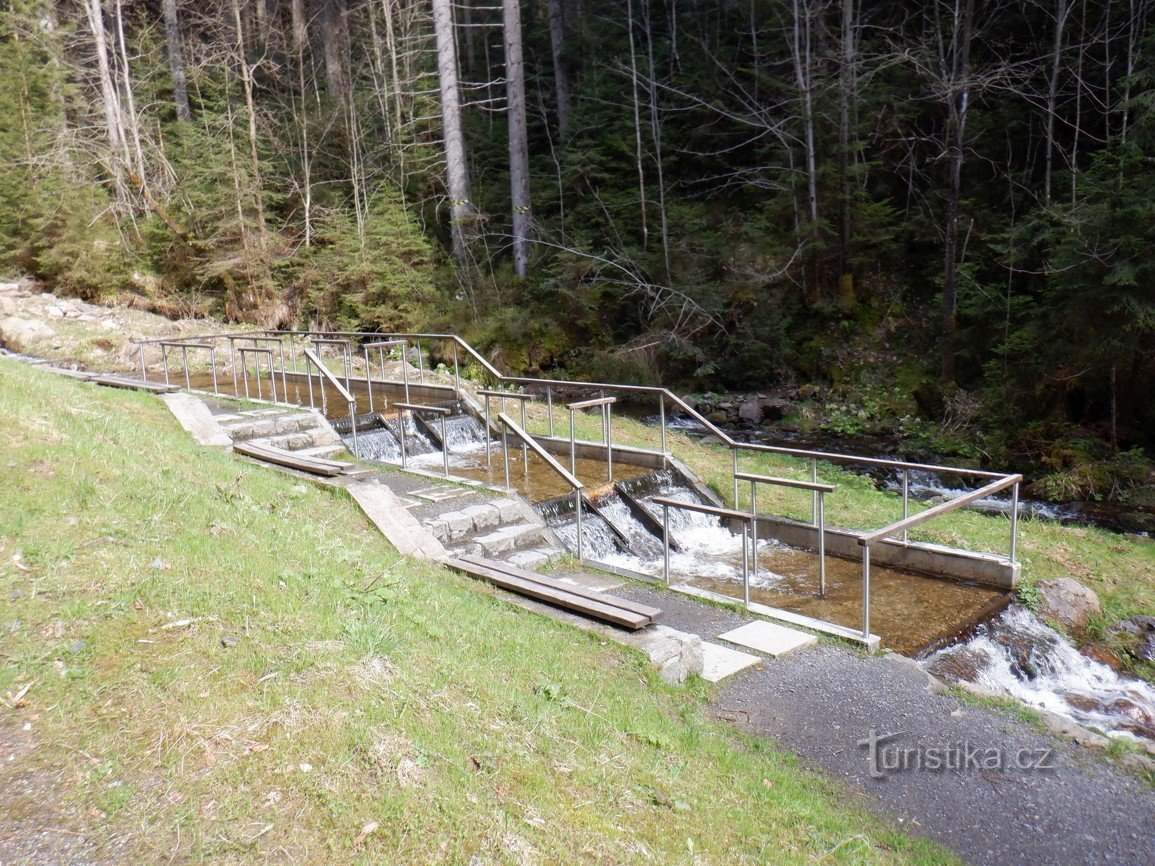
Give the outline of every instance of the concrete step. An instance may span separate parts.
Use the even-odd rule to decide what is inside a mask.
[[[322,445],[297,450],[303,456],[327,458],[340,454],[347,451],[344,445]]]
[[[543,528],[536,524],[525,523],[502,527],[490,533],[475,536],[462,546],[466,552],[493,558],[521,549],[539,546],[544,540]]]
[[[329,427],[315,427],[296,432],[291,432],[279,435],[257,437],[249,441],[259,442],[292,451],[299,451],[312,448],[342,445],[341,441]]]
[[[532,571],[546,566],[561,554],[549,548],[531,548],[522,550],[517,550],[507,556],[506,561],[521,568]]]

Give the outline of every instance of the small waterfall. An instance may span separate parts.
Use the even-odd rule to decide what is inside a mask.
[[[400,445],[392,431],[384,427],[368,430],[359,430],[355,447],[353,437],[349,435],[343,437],[344,444],[360,459],[389,463],[400,463],[401,455]]]
[[[451,452],[478,450],[484,447],[486,439],[483,424],[471,415],[464,413],[445,418],[445,436],[449,448]],[[435,429],[441,430],[438,424]]]
[[[583,508],[582,523],[582,536],[583,556],[589,559],[613,565],[622,564],[626,567],[637,567],[624,564],[627,558],[632,562],[633,557],[622,557],[617,538],[604,520],[596,515],[584,513]],[[576,522],[571,520],[553,528],[570,551],[577,552],[576,532]]]
[[[971,639],[931,654],[923,663],[932,674],[950,681],[965,681],[1014,698],[1030,706],[1042,708],[1100,730],[1110,736],[1132,736],[1155,740],[1155,688],[1143,681],[1119,676],[1110,668],[1079,653],[1066,639],[1023,607],[1016,604],[980,626]]]
[[[662,539],[656,537],[639,521],[623,498],[615,492],[598,502],[603,518],[609,522],[627,538],[631,552],[644,559],[660,558],[663,553]]]
[[[440,455],[441,450],[425,431],[414,419],[410,413],[403,413],[404,420],[405,448],[407,457],[419,457],[424,455],[435,454]],[[397,418],[388,419],[389,427],[396,432],[399,428]]]

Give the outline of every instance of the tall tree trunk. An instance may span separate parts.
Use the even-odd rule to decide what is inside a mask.
[[[450,204],[452,249],[457,260],[464,264],[467,259],[467,224],[473,221],[474,208],[470,200],[470,188],[461,120],[461,109],[451,0],[432,0],[436,43],[446,168],[446,186]]]
[[[321,0],[319,19],[322,43],[322,52],[325,65],[326,83],[329,99],[336,103],[344,101],[349,85],[349,79],[346,58],[348,41],[347,20],[347,9],[345,0]]]
[[[1058,99],[1059,80],[1060,76],[1064,27],[1074,0],[1057,0],[1054,12],[1054,24],[1045,127],[1044,187],[1043,196],[1044,205],[1049,207],[1052,196],[1052,175],[1055,138],[1054,133]]]
[[[252,71],[245,54],[245,32],[242,21],[240,7],[240,0],[232,0],[232,5],[236,35],[236,48],[246,106],[253,190],[252,194],[258,229],[258,242],[262,249],[266,241],[266,228],[263,198],[263,182],[259,156],[259,147],[253,91]]]
[[[110,65],[107,33],[104,25],[103,12],[101,0],[85,0],[85,9],[95,46],[102,104],[109,146],[108,170],[113,179],[118,197],[123,196],[123,173],[127,163],[127,148],[121,122],[121,108]]]
[[[813,70],[811,61],[812,47],[811,29],[812,23],[810,0],[792,0],[793,23],[792,32],[792,48],[796,85],[802,103],[807,191],[807,208],[810,224],[810,237],[812,248],[809,258],[811,263],[808,293],[811,302],[817,299],[817,249],[820,237],[817,185],[817,168],[812,80]]]
[[[961,199],[961,175],[964,158],[965,133],[970,94],[970,52],[973,33],[973,14],[974,0],[964,0],[960,15],[957,5],[952,42],[954,46],[948,110],[948,151],[949,173],[947,197],[947,215],[944,242],[944,277],[942,301],[943,354],[942,359],[942,380],[950,384],[956,377],[956,340],[959,218]]]
[[[524,278],[528,269],[530,233],[532,229],[525,86],[522,38],[519,0],[503,0],[503,26],[507,91],[508,132],[513,232],[513,254],[515,275]]]
[[[162,0],[162,5],[169,62],[173,84],[175,106],[178,120],[183,121],[191,121],[191,113],[187,89],[187,81],[181,41],[181,35],[176,0]]]
[[[851,143],[857,74],[855,18],[854,0],[841,0],[841,34],[839,78],[839,145],[838,149],[839,195],[839,242],[840,264],[839,291],[841,303],[850,304],[854,299],[854,280],[852,268],[852,237],[851,214],[852,185],[850,176],[851,164]]]
[[[295,118],[300,128],[302,176],[302,204],[304,223],[304,246],[311,247],[312,231],[312,190],[311,157],[308,129],[308,100],[306,84],[306,73],[305,52],[308,45],[308,36],[305,0],[291,0],[291,24],[293,51],[296,61],[300,102]]]
[[[571,86],[565,60],[566,25],[562,0],[548,0],[548,12],[551,43],[551,51],[554,75],[559,138],[563,141],[567,138],[570,122],[571,100]]]
[[[627,0],[627,19],[630,53],[630,69],[632,93],[633,117],[635,137],[635,159],[638,181],[643,251],[648,249],[649,231],[648,226],[646,185],[643,158],[639,89],[634,28],[635,24],[632,0]]]

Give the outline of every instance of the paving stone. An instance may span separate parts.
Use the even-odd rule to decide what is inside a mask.
[[[761,661],[760,657],[704,641],[702,645],[703,653],[703,666],[702,677],[709,682],[717,682]]]
[[[446,525],[449,540],[455,540],[463,538],[472,532],[474,528],[473,519],[463,511],[452,511],[442,514],[439,519]]]
[[[816,642],[816,638],[812,635],[769,622],[755,621],[719,635],[718,638],[776,657],[799,648]]]

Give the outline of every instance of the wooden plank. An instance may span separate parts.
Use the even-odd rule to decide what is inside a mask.
[[[246,442],[234,442],[233,447],[234,452],[272,463],[323,476],[332,477],[345,474],[345,468],[351,464],[341,464],[333,465],[333,461],[322,461],[298,456],[290,452],[279,449],[256,445]]]
[[[152,393],[170,393],[180,390],[180,386],[155,382],[149,382],[137,379],[132,379],[109,375],[103,375],[91,380],[96,383],[105,386],[145,391]]]
[[[449,565],[463,572],[485,580],[507,590],[574,611],[633,630],[641,629],[651,624],[651,618],[619,608],[600,601],[590,600],[571,591],[552,588],[536,580],[529,580],[470,562],[456,559],[450,561]]]
[[[40,369],[59,375],[80,380],[91,380],[100,375],[93,372],[57,367],[49,365],[44,365]]]
[[[503,572],[522,579],[535,581],[553,589],[566,592],[587,599],[611,606],[655,620],[663,615],[663,610],[622,598],[591,590],[530,571],[508,563],[495,561],[472,555],[462,555],[459,559],[487,568]]]

